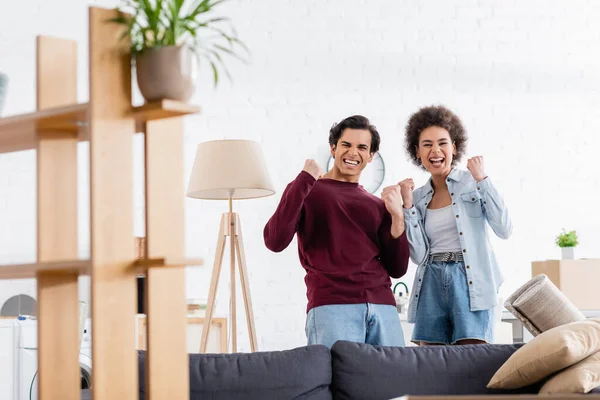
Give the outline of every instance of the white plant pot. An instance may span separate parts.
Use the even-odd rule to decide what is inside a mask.
[[[574,259],[574,247],[563,247],[561,248],[562,258],[564,260],[570,260]]]
[[[136,74],[138,86],[143,97],[149,102],[165,99],[170,99],[185,102],[189,100],[195,91],[198,65],[197,58],[188,47],[178,46],[168,46],[157,48],[149,48],[136,55]]]

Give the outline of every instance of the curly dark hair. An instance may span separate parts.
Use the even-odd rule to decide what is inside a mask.
[[[361,129],[368,130],[371,134],[371,143],[369,151],[371,153],[375,153],[379,150],[380,140],[380,136],[375,126],[370,123],[369,119],[361,115],[353,115],[332,126],[329,135],[329,144],[333,146],[337,144],[344,130],[348,128],[353,129]]]
[[[441,106],[430,106],[421,108],[410,117],[406,126],[405,139],[405,151],[415,165],[425,168],[417,157],[416,150],[418,146],[421,132],[425,129],[432,126],[437,126],[447,130],[449,132],[451,140],[454,144],[456,148],[456,154],[453,158],[452,165],[455,165],[463,156],[466,150],[467,134],[465,129],[459,117],[451,111],[445,107]]]

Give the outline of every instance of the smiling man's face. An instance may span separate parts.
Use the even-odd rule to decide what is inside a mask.
[[[335,160],[334,167],[338,171],[334,171],[334,176],[349,181],[357,181],[362,171],[366,166],[373,159],[373,155],[370,151],[371,143],[371,134],[369,130],[365,129],[358,129],[346,128],[335,146],[331,146],[331,153]]]

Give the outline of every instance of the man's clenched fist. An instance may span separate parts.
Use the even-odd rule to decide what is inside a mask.
[[[313,159],[309,159],[304,162],[306,163],[305,164],[303,170],[307,172],[311,175],[317,180],[322,176],[322,172],[318,164]]]
[[[394,216],[398,216],[403,215],[402,204],[402,199],[400,191],[400,186],[396,185],[385,187],[382,192],[381,197],[385,204],[386,208],[390,214]]]

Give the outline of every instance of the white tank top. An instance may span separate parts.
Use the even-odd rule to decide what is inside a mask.
[[[431,248],[430,253],[456,252],[461,250],[461,246],[457,230],[455,219],[451,205],[438,209],[427,209],[427,215],[425,221],[425,233],[429,239]]]

